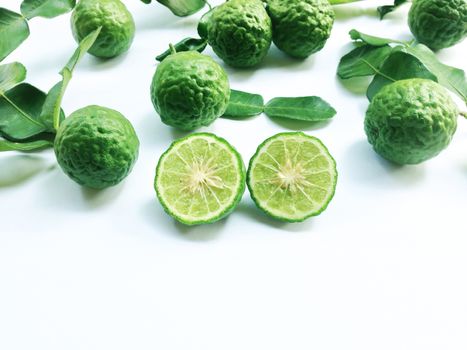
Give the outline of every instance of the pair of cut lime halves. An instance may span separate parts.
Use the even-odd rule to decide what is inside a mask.
[[[240,154],[225,140],[210,133],[196,133],[175,141],[161,157],[156,170],[155,189],[161,203],[167,213],[183,224],[192,225],[211,223],[221,219],[232,212],[240,201],[245,189],[245,181],[248,186],[251,196],[256,205],[267,214],[279,220],[290,222],[299,222],[319,214],[325,209],[335,193],[337,177],[336,163],[324,145],[316,138],[300,132],[291,132],[278,134],[264,141],[251,159],[247,173]]]

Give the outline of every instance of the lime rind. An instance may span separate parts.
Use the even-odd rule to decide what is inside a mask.
[[[157,196],[165,212],[178,221],[186,225],[196,225],[212,223],[224,218],[232,212],[240,201],[246,188],[245,183],[246,173],[243,161],[239,153],[224,139],[210,133],[196,133],[174,141],[168,150],[163,153],[157,165],[154,185]],[[197,190],[190,187],[192,179],[196,176],[195,172],[207,165],[210,169],[209,174],[213,175],[206,181],[209,185]],[[198,205],[204,200],[205,209]],[[208,158],[208,153],[216,155]],[[178,169],[170,169],[171,165]],[[192,147],[197,142],[198,146]],[[207,145],[203,149],[203,143]]]
[[[323,143],[318,139],[300,132],[287,132],[277,134],[265,140],[258,148],[255,154],[250,161],[247,173],[247,183],[251,198],[260,209],[270,216],[279,220],[292,223],[301,222],[313,216],[317,216],[327,208],[335,193],[338,175],[335,161]],[[272,182],[278,179],[278,167],[283,165],[287,169],[287,164],[291,165],[290,169],[294,169],[294,165],[301,164],[303,177],[303,186],[296,185],[295,190],[290,187],[286,189],[277,184],[271,189]],[[284,155],[276,158],[269,153],[270,147],[278,147],[284,147]],[[299,148],[306,144],[313,155],[303,163],[301,158],[307,155]],[[296,143],[296,149],[292,156],[287,156],[287,142],[291,144]],[[268,159],[275,165],[271,166],[260,161]],[[314,188],[312,196],[305,189],[309,187]],[[263,171],[257,171],[258,167],[263,167]],[[267,193],[268,199],[263,198]]]

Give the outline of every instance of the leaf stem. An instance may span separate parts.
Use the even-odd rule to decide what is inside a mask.
[[[176,54],[177,52],[173,44],[170,43],[169,46],[171,54]]]

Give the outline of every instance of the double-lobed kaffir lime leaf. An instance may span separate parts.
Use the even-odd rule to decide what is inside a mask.
[[[423,78],[435,81],[457,94],[467,103],[467,81],[463,70],[443,64],[429,48],[422,44],[414,44],[398,40],[378,37],[362,33],[356,30],[350,30],[350,36],[359,46],[341,58],[337,72],[338,76],[342,79],[347,79],[360,76],[375,76],[368,89],[367,95],[370,100],[380,89],[386,85],[399,80],[414,78]]]
[[[262,95],[235,90],[231,90],[231,94],[227,109],[223,116],[228,118],[237,119],[245,118],[255,116],[264,112],[268,117],[279,118],[312,122],[316,122],[331,119],[336,113],[335,109],[325,101],[319,97],[315,96],[293,97],[275,97],[265,104]]]

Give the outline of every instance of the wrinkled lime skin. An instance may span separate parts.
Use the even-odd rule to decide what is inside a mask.
[[[331,6],[327,0],[267,0],[267,11],[272,20],[273,30],[273,42],[278,48],[293,57],[303,59],[321,50],[330,36],[334,21],[335,15]]]
[[[71,19],[72,34],[78,43],[85,37],[102,25],[101,31],[95,42],[88,52],[96,57],[105,58],[111,58],[119,55],[129,50],[133,40],[135,32],[135,24],[131,14],[120,0],[81,0],[75,8],[72,14]]]
[[[384,86],[374,97],[366,113],[364,127],[369,142],[377,153],[388,160],[401,165],[421,163],[436,156],[449,145],[457,127],[457,118],[459,113],[457,107],[445,89],[438,84],[430,80],[420,79],[409,79],[400,81]]]
[[[438,50],[452,46],[463,40],[467,34],[467,0],[414,0],[408,15],[408,23],[412,33],[419,42],[424,44],[434,50]]]
[[[103,189],[120,183],[131,171],[138,157],[139,147],[139,140],[130,122],[121,114],[114,110],[98,106],[88,106],[74,112],[61,124],[56,136],[54,147],[57,160],[63,171],[73,180],[83,186],[96,189]]]
[[[151,99],[156,110],[165,124],[183,130],[193,130],[203,126],[208,126],[225,112],[230,96],[230,89],[228,77],[224,69],[210,57],[194,51],[188,51],[170,55],[159,64],[152,81],[151,88]]]
[[[270,47],[272,39],[272,32],[271,21],[266,11],[262,2],[258,0],[231,0],[213,9],[208,19],[207,30],[207,39],[213,50],[224,62],[233,67],[244,68],[252,67],[258,65],[265,57]]]

